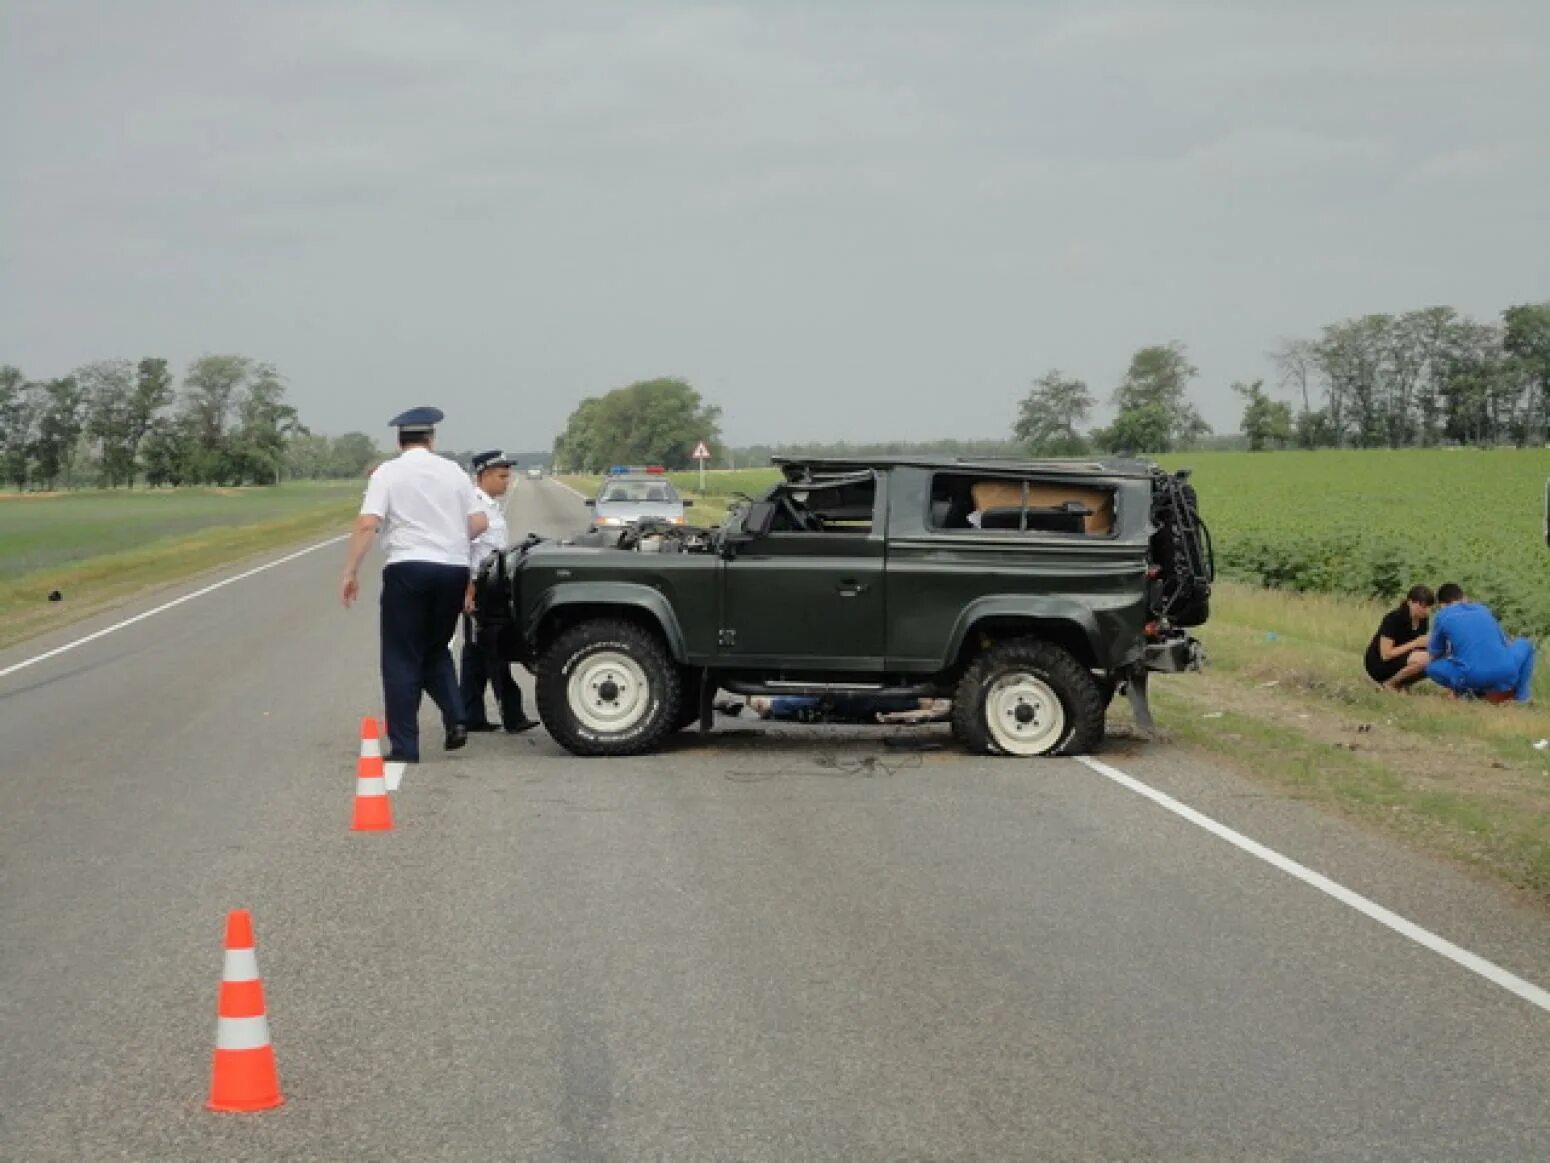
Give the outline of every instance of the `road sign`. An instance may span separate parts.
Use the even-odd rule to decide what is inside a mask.
[[[692,458],[700,461],[704,461],[711,458],[711,454],[705,442],[700,440],[692,454]]]

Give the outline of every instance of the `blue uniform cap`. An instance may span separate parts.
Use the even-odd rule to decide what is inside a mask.
[[[417,407],[404,412],[390,421],[388,425],[398,428],[403,432],[423,432],[433,430],[436,424],[444,419],[444,414],[440,409],[432,407]]]
[[[501,450],[491,450],[475,454],[472,458],[472,466],[475,474],[489,468],[510,467],[514,462]]]

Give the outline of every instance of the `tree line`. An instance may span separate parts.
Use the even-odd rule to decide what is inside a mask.
[[[658,464],[670,469],[690,468],[696,443],[720,444],[720,408],[706,403],[697,390],[682,378],[659,378],[637,382],[582,401],[573,411],[553,447],[553,464],[568,471],[594,473],[614,464]]]
[[[15,490],[50,490],[91,484],[108,488],[146,486],[275,484],[286,476],[318,479],[356,477],[381,455],[373,439],[357,431],[336,438],[310,433],[286,398],[285,380],[273,365],[240,355],[210,355],[191,361],[178,384],[165,358],[90,362],[61,377],[34,381],[13,365],[0,366],[0,477]]]
[[[1541,443],[1550,438],[1550,302],[1508,307],[1498,322],[1480,322],[1444,306],[1391,315],[1367,315],[1326,325],[1317,338],[1288,338],[1272,353],[1281,399],[1260,380],[1234,382],[1233,391],[1244,402],[1239,429],[1248,448],[1401,447],[1453,444]],[[1110,397],[1116,416],[1108,427],[1087,428],[1096,400],[1086,382],[1054,369],[1034,381],[1013,422],[1013,439],[1034,455],[1079,455],[1094,449],[1113,452],[1158,453],[1197,446],[1212,433],[1188,394],[1199,373],[1181,342],[1139,348]]]

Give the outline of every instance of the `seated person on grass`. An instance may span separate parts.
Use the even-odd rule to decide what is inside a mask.
[[[1462,588],[1457,583],[1446,583],[1436,591],[1440,606],[1434,618],[1428,649],[1432,660],[1426,664],[1426,675],[1457,697],[1483,696],[1497,703],[1514,697],[1519,703],[1529,701],[1534,660],[1533,642],[1522,638],[1509,640],[1499,623],[1485,606],[1468,601]]]
[[[1425,677],[1425,667],[1430,658],[1425,653],[1429,635],[1429,615],[1436,602],[1430,587],[1418,585],[1412,588],[1403,602],[1384,616],[1366,651],[1364,662],[1366,672],[1373,681],[1392,691],[1404,690]]]

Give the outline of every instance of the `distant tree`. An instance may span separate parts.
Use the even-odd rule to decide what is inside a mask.
[[[288,440],[305,432],[295,408],[284,402],[286,388],[276,369],[270,364],[252,364],[236,405],[236,425],[231,435],[229,456],[240,483],[279,484]]]
[[[1516,370],[1503,349],[1502,329],[1493,324],[1461,319],[1451,327],[1446,348],[1438,355],[1439,396],[1444,418],[1443,431],[1448,438],[1463,443],[1490,444],[1511,438],[1517,397],[1521,394],[1521,386],[1514,374]]]
[[[1503,348],[1515,363],[1525,391],[1531,397],[1523,406],[1525,439],[1538,442],[1550,437],[1550,302],[1511,306],[1503,312]]]
[[[73,375],[46,381],[42,386],[41,408],[37,422],[37,434],[33,446],[35,478],[46,489],[54,489],[62,480],[68,481],[77,452],[77,445],[84,431],[84,394]]]
[[[135,453],[130,440],[135,375],[133,366],[126,360],[109,360],[91,363],[77,369],[74,374],[82,392],[85,415],[85,431],[95,447],[101,483],[111,488],[131,484],[135,473]]]
[[[1261,451],[1267,448],[1283,448],[1293,440],[1293,422],[1290,404],[1283,401],[1274,400],[1265,393],[1262,379],[1248,383],[1236,381],[1231,389],[1244,400],[1245,406],[1240,425],[1240,431],[1248,442],[1250,451]]]
[[[248,357],[237,355],[210,355],[194,360],[185,372],[180,403],[180,415],[191,427],[194,443],[187,451],[186,478],[195,483],[238,483],[242,469],[231,445],[229,430],[232,425],[234,408],[240,392],[253,374],[253,363]]]
[[[286,472],[292,479],[313,480],[329,479],[332,475],[331,464],[333,441],[326,435],[308,432],[298,435],[289,441],[286,450]]]
[[[41,387],[27,380],[24,374],[13,365],[0,366],[0,475],[18,491],[26,488],[31,478],[33,448],[36,437],[36,426],[41,407]]]
[[[1299,412],[1295,418],[1293,428],[1296,446],[1303,449],[1311,449],[1331,447],[1337,443],[1336,434],[1326,409],[1318,409]]]
[[[1088,450],[1088,442],[1079,429],[1087,423],[1094,402],[1085,382],[1075,378],[1063,376],[1058,370],[1053,369],[1034,381],[1029,392],[1021,402],[1012,433],[1032,455],[1040,456],[1080,455]]]
[[[1278,372],[1281,388],[1292,393],[1299,405],[1296,426],[1297,439],[1300,447],[1309,448],[1320,446],[1304,442],[1318,439],[1328,431],[1328,415],[1324,412],[1322,422],[1310,419],[1315,412],[1314,400],[1318,391],[1317,382],[1318,369],[1314,342],[1304,339],[1284,339],[1270,356]]]
[[[198,439],[194,424],[189,418],[180,416],[175,418],[163,417],[154,420],[142,443],[141,458],[147,485],[154,488],[165,485],[175,487],[199,482],[194,473],[199,467],[197,452]]]
[[[131,395],[127,421],[126,446],[132,463],[137,463],[141,446],[156,419],[175,399],[175,388],[167,359],[148,357],[140,360],[136,369],[135,385]]]
[[[286,471],[294,479],[352,479],[364,477],[369,467],[384,455],[371,439],[361,432],[351,432],[335,438],[304,431],[291,437],[286,444]]]
[[[573,412],[555,446],[555,461],[578,471],[597,471],[612,463],[651,463],[679,469],[689,467],[696,443],[719,444],[719,407],[708,405],[688,382],[675,377],[641,381],[583,401]]]
[[[1173,418],[1165,406],[1159,403],[1136,404],[1121,411],[1108,427],[1095,429],[1092,434],[1093,442],[1107,451],[1129,455],[1169,451],[1173,446]]]
[[[553,453],[555,461],[570,471],[583,472],[598,471],[606,462],[599,446],[597,426],[603,406],[602,397],[589,397],[582,400],[571,413],[565,428],[555,442]]]
[[[1100,444],[1111,451],[1164,452],[1187,446],[1211,431],[1188,396],[1189,383],[1199,372],[1188,360],[1183,344],[1176,342],[1142,348],[1134,352],[1126,376],[1111,398],[1117,409],[1115,423],[1093,434]]]
[[[366,434],[357,431],[344,434],[334,439],[330,451],[328,475],[337,479],[352,479],[364,476],[370,466],[384,455],[374,440]]]

